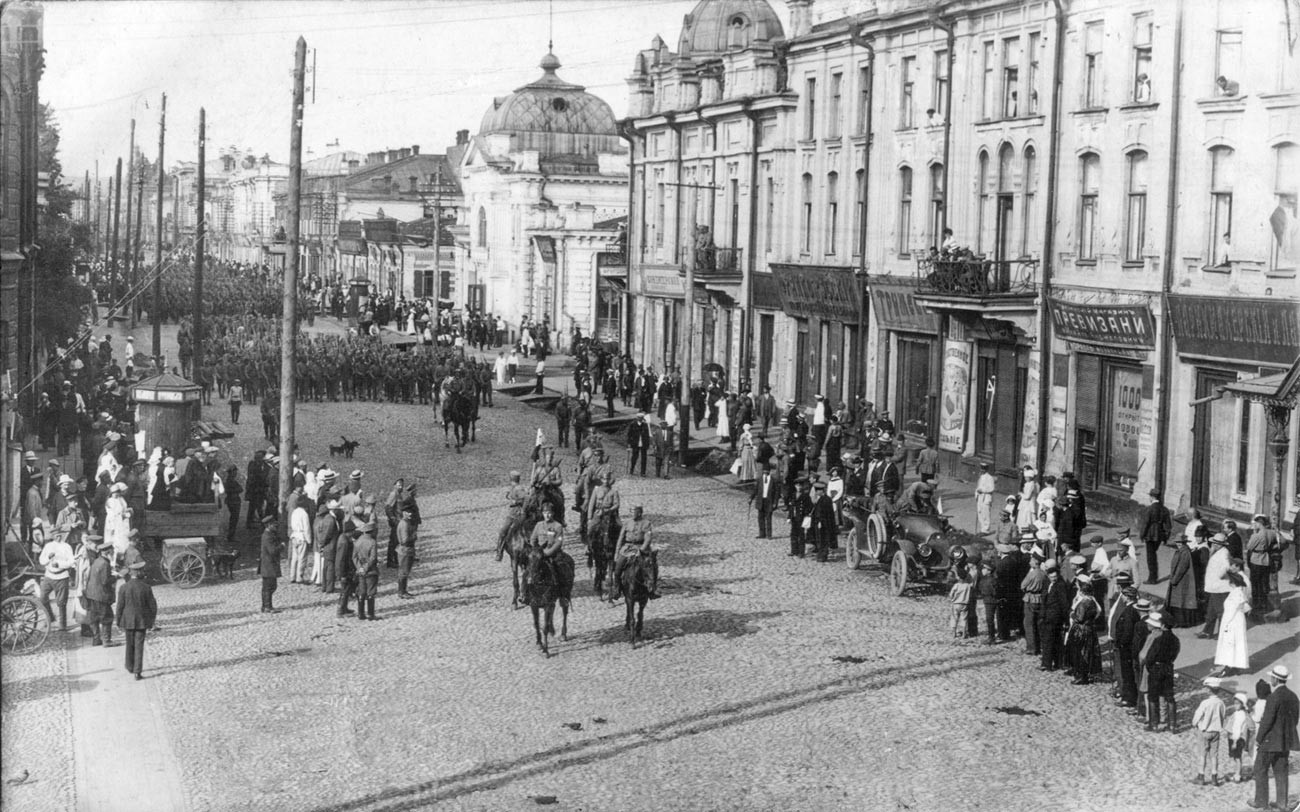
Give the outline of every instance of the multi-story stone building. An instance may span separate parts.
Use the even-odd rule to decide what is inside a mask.
[[[598,255],[618,252],[622,235],[616,224],[627,212],[627,154],[620,141],[613,113],[607,102],[558,76],[559,60],[549,52],[541,61],[543,75],[507,96],[496,98],[486,112],[477,135],[471,138],[458,169],[464,196],[463,217],[455,228],[457,275],[456,303],[502,316],[514,331],[524,316],[551,324],[553,347],[564,350],[575,325],[589,336],[610,303],[601,298],[597,278]]]

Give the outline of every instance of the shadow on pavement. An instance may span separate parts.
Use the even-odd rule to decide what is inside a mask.
[[[562,745],[509,761],[490,762],[462,772],[315,808],[313,812],[353,812],[357,810],[406,810],[431,808],[435,803],[463,797],[473,793],[493,790],[536,775],[553,774],[559,770],[611,760],[674,737],[710,732],[798,710],[815,703],[840,700],[910,681],[1003,663],[1001,653],[973,651],[923,663],[885,667],[825,681],[812,686],[767,694],[744,702],[731,703],[701,714],[691,713],[650,726]]]

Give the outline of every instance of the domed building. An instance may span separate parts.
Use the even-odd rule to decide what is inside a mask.
[[[540,60],[541,76],[508,95],[493,99],[459,166],[465,198],[464,218],[457,228],[458,304],[502,316],[515,337],[524,319],[549,323],[553,349],[565,350],[575,326],[586,336],[598,331],[598,321],[622,313],[621,287],[610,283],[602,295],[597,266],[625,267],[620,255],[627,209],[627,158],[612,108],[603,100],[559,76],[560,60],[550,51]]]

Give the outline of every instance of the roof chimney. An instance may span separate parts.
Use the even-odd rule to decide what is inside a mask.
[[[390,163],[398,160],[398,150],[388,149],[390,150],[386,150],[386,155],[385,162]]]
[[[468,144],[469,138],[469,130],[467,129],[457,130],[456,139],[456,145],[464,145]]]
[[[413,145],[410,150],[410,154],[416,156],[420,155],[420,145]]]
[[[348,159],[347,162],[348,173],[350,174],[358,169],[360,161],[357,159]]]

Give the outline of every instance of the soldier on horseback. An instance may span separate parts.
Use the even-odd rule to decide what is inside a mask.
[[[511,484],[506,495],[508,509],[507,516],[499,532],[499,539],[495,555],[498,562],[502,560],[505,547],[509,542],[512,530],[521,522],[524,514],[525,504],[528,498],[528,490],[520,483],[521,475],[519,471],[510,471]]]
[[[632,559],[640,555],[649,568],[650,575],[649,596],[653,600],[660,597],[657,591],[659,572],[657,553],[651,546],[651,525],[648,519],[644,518],[642,505],[634,506],[631,522],[623,526],[618,541],[614,576],[615,590],[621,591],[623,574]]]
[[[553,557],[563,549],[564,526],[555,520],[555,511],[551,504],[544,502],[541,507],[542,519],[535,525],[528,543],[532,547],[536,548],[547,558]]]

